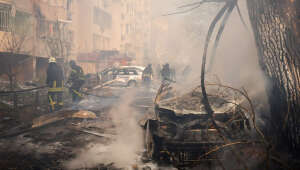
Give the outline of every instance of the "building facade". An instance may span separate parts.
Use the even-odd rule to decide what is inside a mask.
[[[72,20],[71,29],[74,34],[73,49],[72,53],[74,57],[73,58],[77,60],[79,64],[83,69],[85,73],[94,73],[100,70],[99,61],[94,59],[88,58],[94,53],[106,50],[111,50],[112,48],[111,42],[113,38],[112,21],[111,4],[110,6],[111,1],[95,0],[77,0],[73,1],[72,8]],[[82,55],[84,57],[78,57]]]
[[[121,23],[120,21],[121,29],[121,39],[120,50],[126,53],[130,56],[133,56],[138,64],[142,64],[145,58],[149,57],[149,52],[151,25],[151,0],[121,0]]]
[[[148,52],[150,43],[150,11],[151,7],[150,0],[74,0],[73,3],[72,26],[74,34],[74,55],[81,56],[78,61],[86,73],[94,73],[112,65],[110,62],[102,61],[101,58],[107,58],[107,56],[104,57],[100,55],[114,53],[114,51],[118,51],[119,56],[113,56],[110,57],[121,58],[121,56],[125,56],[135,60],[135,63],[141,64],[145,57],[148,56]],[[115,63],[116,64],[125,63],[120,61]],[[87,56],[94,56],[94,58],[90,58]],[[99,59],[94,59],[97,55]]]
[[[31,67],[26,74],[21,76],[20,80],[44,79],[47,66],[47,59],[54,56],[59,62],[64,63],[71,60],[77,61],[83,68],[85,73],[95,73],[113,64],[102,60],[104,58],[110,61],[115,61],[118,65],[119,58],[121,63],[131,64],[122,59],[123,56],[128,61],[135,60],[135,63],[142,64],[145,57],[149,56],[148,52],[150,43],[150,11],[151,7],[150,0],[0,0],[0,52],[4,54],[8,52],[12,54],[24,55],[28,56],[25,61],[11,62],[13,67]],[[115,59],[107,59],[109,54],[114,54]],[[93,60],[88,56],[96,56]],[[15,58],[19,61],[20,56]]]
[[[15,68],[14,74],[19,81],[32,80],[32,79],[45,77],[45,69],[47,65],[47,58],[52,56],[57,58],[57,60],[62,62],[67,59],[70,54],[72,46],[72,34],[68,29],[68,25],[70,22],[67,17],[67,5],[70,0],[11,0],[0,0],[0,38],[1,42],[0,47],[0,53],[10,53],[9,61],[0,64],[5,64]],[[28,67],[29,72],[17,71],[23,69],[16,69],[19,67],[23,68]],[[6,72],[12,72],[4,69],[1,75]],[[7,55],[2,55],[3,60]],[[28,57],[16,57],[21,55]]]

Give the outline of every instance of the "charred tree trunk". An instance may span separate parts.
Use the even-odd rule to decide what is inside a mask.
[[[260,65],[269,81],[270,82],[267,88],[270,106],[270,132],[274,134],[274,139],[277,144],[288,146],[299,155],[300,147],[300,93],[300,51],[299,16],[299,1],[289,0],[247,0],[248,10],[255,38],[258,51]]]

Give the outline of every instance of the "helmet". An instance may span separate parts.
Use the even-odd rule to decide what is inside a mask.
[[[73,60],[72,59],[69,63],[71,67],[72,66],[76,65],[76,62]]]
[[[56,63],[56,58],[52,57],[50,57],[48,61],[50,63]]]

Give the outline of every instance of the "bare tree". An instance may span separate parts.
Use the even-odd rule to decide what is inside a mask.
[[[26,51],[25,48],[25,43],[28,39],[28,35],[27,32],[17,33],[14,31],[10,31],[12,32],[5,33],[2,37],[0,44],[1,48],[6,52],[5,56],[0,57],[1,63],[6,63],[0,68],[0,72],[8,77],[10,84],[10,90],[13,90],[15,87],[17,79],[16,78],[18,74],[20,71],[18,66],[23,63],[26,62],[26,58],[20,60],[16,57],[22,53],[24,54],[28,54],[30,50]]]

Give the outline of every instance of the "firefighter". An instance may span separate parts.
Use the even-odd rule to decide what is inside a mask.
[[[49,88],[48,91],[48,97],[50,112],[56,111],[61,109],[63,106],[63,83],[64,79],[63,72],[62,68],[56,63],[56,59],[54,57],[50,57],[49,60],[49,64],[47,70],[47,76],[46,83]]]
[[[163,67],[161,71],[161,73],[162,81],[169,80],[167,81],[171,81],[171,73],[170,68],[168,62],[167,64],[163,65]]]
[[[161,65],[159,64],[157,64],[155,70],[155,76],[157,80],[160,80],[161,78]]]
[[[153,75],[152,65],[151,64],[147,64],[149,65],[144,69],[142,76],[143,83],[147,86],[149,86],[151,82]]]
[[[70,86],[69,90],[72,95],[72,101],[76,103],[77,103],[83,98],[83,94],[81,92],[81,88],[85,81],[85,79],[83,71],[81,67],[77,65],[76,64],[74,60],[71,60],[69,63],[69,64],[71,68],[71,72],[67,83],[71,85]]]

